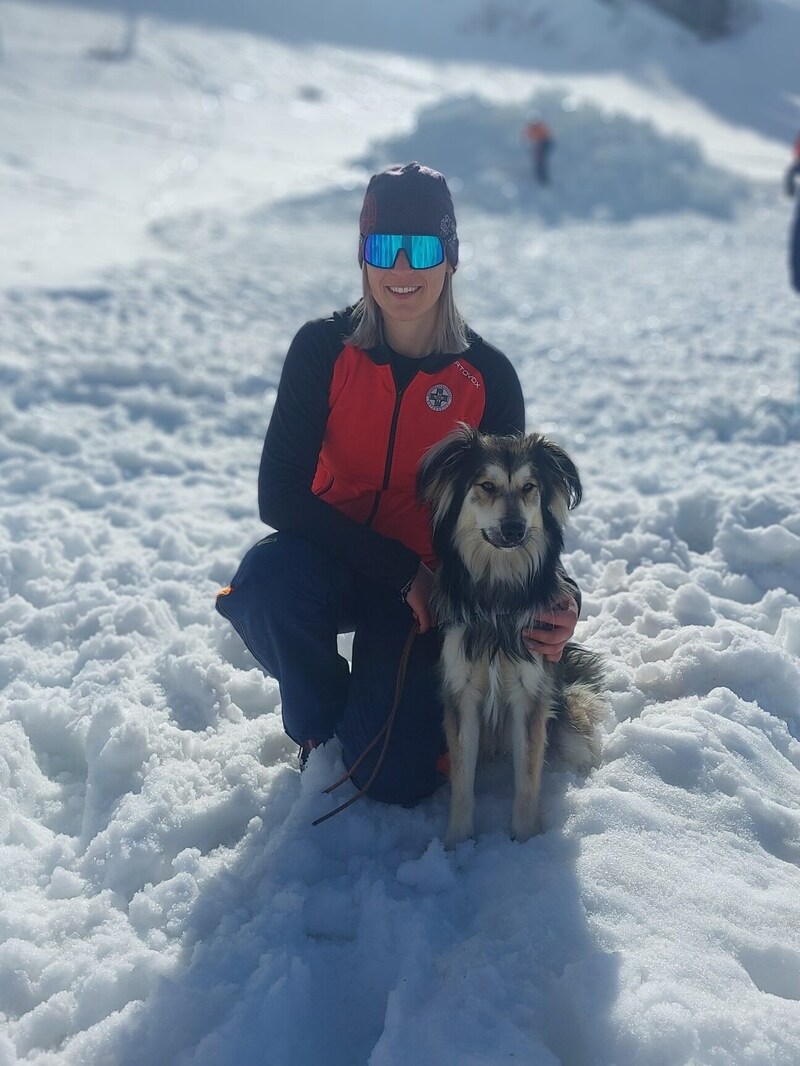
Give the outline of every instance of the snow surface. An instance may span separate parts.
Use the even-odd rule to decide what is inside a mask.
[[[509,1060],[539,1066],[795,1066],[800,1059],[800,362],[800,306],[787,284],[786,237],[791,207],[779,187],[800,112],[797,67],[786,62],[799,4],[763,1],[761,23],[735,40],[704,46],[651,12],[575,0],[541,13],[545,23],[487,28],[488,4],[429,1],[431,35],[392,23],[396,52],[381,38],[368,0],[328,6],[299,0],[271,14],[244,4],[172,10],[180,19],[141,17],[129,57],[98,59],[124,42],[124,23],[115,12],[8,2],[0,6],[0,228],[6,253],[0,268],[0,831],[0,1066],[233,1066],[496,1066]],[[507,839],[511,781],[503,764],[479,776],[478,840],[445,853],[446,788],[413,811],[362,802],[315,830],[340,764],[335,744],[314,753],[302,778],[281,725],[278,693],[212,606],[244,550],[263,533],[254,504],[257,464],[285,350],[300,323],[350,302],[358,292],[355,225],[366,175],[384,162],[417,157],[445,169],[454,183],[463,256],[456,295],[470,322],[516,362],[528,402],[529,426],[551,432],[576,458],[586,491],[568,536],[568,565],[585,593],[579,638],[608,655],[611,693],[602,765],[585,780],[548,771],[544,785],[546,833],[521,847]],[[556,127],[553,188],[532,189],[520,128],[534,110]]]

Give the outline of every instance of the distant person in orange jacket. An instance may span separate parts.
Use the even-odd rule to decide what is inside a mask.
[[[797,199],[790,240],[790,275],[792,284],[795,290],[800,293],[800,197],[797,197],[798,186],[800,186],[800,135],[798,135],[794,147],[794,160],[785,173],[784,185],[787,195]]]
[[[547,123],[540,119],[529,122],[525,129],[525,135],[531,146],[536,180],[542,185],[548,185],[550,180],[549,167],[549,158],[555,142],[550,128]]]

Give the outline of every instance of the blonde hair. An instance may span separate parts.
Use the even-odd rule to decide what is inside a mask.
[[[444,285],[438,301],[432,351],[441,353],[460,354],[470,347],[466,323],[455,306],[452,285],[452,272],[448,271],[445,275]],[[353,313],[354,329],[344,341],[363,349],[373,348],[384,342],[383,318],[381,310],[370,290],[365,263],[362,269],[363,296],[356,304]]]

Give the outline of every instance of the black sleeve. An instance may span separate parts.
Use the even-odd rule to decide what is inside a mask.
[[[521,385],[516,371],[509,359],[501,352],[480,340],[480,367],[484,381],[486,394],[483,417],[478,428],[481,432],[503,435],[525,432],[525,406]]]
[[[300,330],[291,344],[283,368],[273,411],[262,451],[258,483],[259,512],[262,521],[279,531],[292,532],[322,546],[341,559],[356,572],[400,590],[415,576],[420,562],[419,557],[404,545],[352,520],[332,506],[319,499],[311,490],[329,412],[328,394],[336,358],[342,346],[341,335],[334,320],[308,322]]]
[[[576,582],[566,571],[559,561],[559,569],[563,578],[574,598],[578,609],[578,616],[580,616],[582,601],[582,595],[579,587]]]

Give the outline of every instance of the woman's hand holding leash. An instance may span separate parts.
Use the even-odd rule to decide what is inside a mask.
[[[561,659],[566,643],[572,639],[578,618],[578,606],[572,597],[562,603],[557,604],[551,609],[543,613],[544,617],[536,618],[535,623],[542,625],[546,628],[529,628],[522,631],[523,641],[530,652],[540,654],[550,661],[557,662]]]
[[[435,619],[431,611],[429,603],[433,585],[434,573],[421,561],[417,573],[405,597],[406,602],[410,608],[419,626],[419,633],[426,633],[435,623]]]

